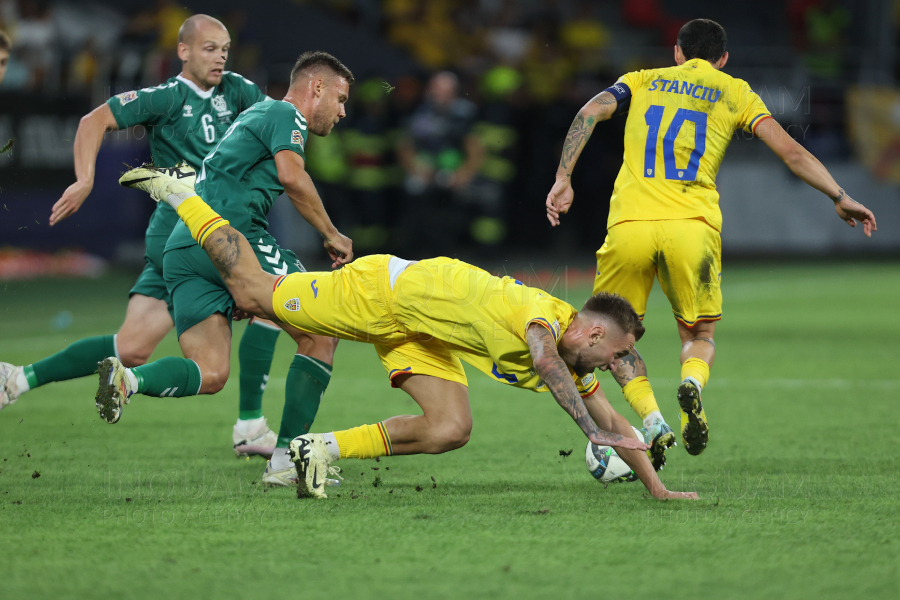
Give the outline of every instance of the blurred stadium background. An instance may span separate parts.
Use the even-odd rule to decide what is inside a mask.
[[[150,201],[116,186],[117,173],[149,156],[144,128],[109,133],[99,155],[95,188],[79,213],[53,228],[46,225],[51,206],[74,179],[72,144],[80,117],[116,93],[160,83],[181,70],[175,51],[178,27],[189,14],[203,12],[220,18],[230,28],[233,45],[227,68],[248,77],[275,98],[282,96],[294,58],[305,50],[322,49],[339,56],[356,74],[346,119],[326,138],[310,138],[307,166],[338,228],[353,238],[357,254],[388,252],[415,258],[440,254],[458,256],[489,268],[508,260],[519,264],[580,265],[588,274],[595,250],[603,243],[610,190],[621,162],[623,118],[599,126],[575,172],[576,205],[560,229],[550,230],[543,209],[565,134],[577,108],[628,70],[670,65],[677,31],[689,18],[706,17],[721,22],[729,34],[727,72],[748,81],[787,130],[826,164],[842,187],[875,212],[881,229],[870,241],[835,218],[828,200],[792,176],[761,142],[735,136],[719,176],[725,257],[839,257],[866,255],[896,258],[900,252],[900,90],[897,86],[900,4],[895,0],[789,0],[761,5],[707,0],[427,0],[274,0],[252,4],[235,0],[95,0],[91,1],[1,0],[0,27],[10,33],[14,47],[6,79],[0,86],[0,145],[13,138],[16,146],[0,158],[0,277],[7,279],[47,274],[98,274],[109,264],[140,268]],[[313,269],[327,266],[319,238],[286,201],[279,201],[270,220],[274,235]],[[433,130],[435,97],[455,115],[447,133]],[[434,83],[433,76],[447,70],[458,76],[458,88]],[[455,188],[451,174],[462,167],[476,175]]]

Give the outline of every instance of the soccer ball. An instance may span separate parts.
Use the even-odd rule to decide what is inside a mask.
[[[599,481],[604,483],[617,482],[626,482],[635,481],[637,477],[628,465],[618,455],[613,447],[596,445],[589,441],[586,448],[585,457],[587,467],[592,476]],[[644,435],[637,429],[632,427],[636,438],[644,442]]]

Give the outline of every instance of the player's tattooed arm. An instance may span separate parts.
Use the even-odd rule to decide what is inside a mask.
[[[592,442],[599,445],[609,445],[640,449],[645,449],[646,445],[640,444],[635,438],[626,438],[619,434],[606,431],[599,428],[589,413],[578,391],[569,369],[558,353],[555,339],[549,330],[536,323],[529,326],[526,335],[535,370],[547,386],[558,403],[573,419]]]
[[[617,105],[617,101],[611,93],[604,91],[596,96],[579,110],[567,134],[564,144],[558,172],[558,175],[570,175],[579,156],[598,122],[609,119],[615,112]]]

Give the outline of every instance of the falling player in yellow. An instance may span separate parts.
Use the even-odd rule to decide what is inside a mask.
[[[682,435],[687,451],[694,456],[706,449],[709,428],[700,398],[716,351],[713,336],[716,322],[721,318],[721,215],[715,181],[719,166],[734,132],[740,128],[761,138],[801,180],[832,198],[838,216],[854,227],[859,219],[867,236],[877,227],[873,213],[847,196],[820,162],[784,132],[746,82],[721,72],[728,59],[725,30],[712,20],[700,19],[688,22],[680,31],[674,53],[677,66],[629,73],[582,107],[568,131],[554,184],[545,202],[549,222],[555,227],[571,206],[575,194],[569,182],[576,161],[597,123],[627,110],[624,159],[611,196],[607,238],[597,254],[597,272],[593,292],[612,291],[628,299],[642,319],[655,275],[671,305],[681,340],[681,382],[677,394],[681,413]],[[665,463],[665,450],[675,442],[674,433],[663,419],[647,378],[646,366],[636,350],[616,363],[612,371],[630,405],[644,421],[646,439],[656,469]]]
[[[239,308],[246,313],[273,319],[289,333],[303,331],[374,344],[393,385],[407,392],[420,406],[424,414],[393,417],[377,424],[324,434],[306,434],[291,441],[290,451],[299,473],[298,495],[325,498],[324,484],[333,461],[343,458],[369,458],[388,455],[447,452],[467,443],[472,425],[467,383],[460,358],[502,383],[537,391],[549,391],[593,443],[614,446],[655,498],[697,498],[695,493],[669,492],[659,480],[645,452],[649,445],[632,437],[630,424],[610,407],[592,374],[595,368],[606,370],[615,360],[628,354],[644,331],[635,310],[620,296],[603,293],[591,297],[580,312],[564,302],[510,278],[499,278],[458,260],[439,258],[413,262],[386,255],[367,256],[331,272],[297,273],[279,277],[263,272],[247,240],[209,207],[188,186],[157,168],[138,168],[124,175],[120,183],[148,191],[157,201],[164,200],[175,209],[218,270]],[[340,257],[327,246],[336,264]]]

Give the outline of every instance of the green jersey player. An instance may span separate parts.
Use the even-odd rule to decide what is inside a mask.
[[[252,242],[258,263],[267,271],[280,276],[305,270],[291,251],[281,248],[268,232],[267,214],[276,198],[285,191],[297,210],[323,237],[336,266],[352,261],[352,243],[334,227],[305,168],[305,148],[308,132],[324,137],[346,113],[344,107],[354,75],[340,62],[325,52],[307,52],[300,56],[291,74],[291,85],[284,100],[263,100],[241,114],[203,161],[196,179],[196,190]],[[120,417],[122,405],[135,393],[157,396],[181,396],[216,393],[224,386],[229,373],[231,328],[234,301],[211,261],[183,224],[177,224],[169,238],[163,259],[165,280],[174,305],[174,322],[185,359],[170,357],[129,369],[113,356],[101,362],[97,405],[103,419],[114,423]],[[320,399],[330,380],[336,339],[309,334],[291,327],[285,327],[299,346],[286,381],[286,404],[276,448],[262,481],[272,485],[295,485],[296,472],[287,455],[287,445],[295,437],[309,431],[319,402],[303,404],[291,400],[293,393]]]
[[[146,127],[154,163],[173,166],[183,160],[197,168],[241,112],[266,97],[256,85],[239,75],[224,70],[231,39],[221,22],[205,15],[194,15],[185,21],[179,33],[178,54],[183,63],[182,73],[159,86],[118,94],[83,118],[77,133],[74,147],[76,180],[53,207],[50,222],[51,227],[76,212],[92,190],[96,158],[105,132],[141,124]],[[24,392],[50,382],[66,380],[95,373],[99,362],[114,354],[127,366],[138,366],[146,362],[158,344],[173,326],[171,301],[163,276],[163,253],[167,239],[178,219],[173,209],[161,205],[152,215],[146,234],[145,268],[131,291],[125,320],[117,334],[93,337],[79,340],[60,352],[24,367],[0,363],[0,408],[17,400]],[[256,321],[247,330],[241,344],[241,417],[233,431],[233,443],[237,454],[270,454],[275,444],[275,437],[262,418],[261,401],[278,331],[277,327],[265,321]]]

